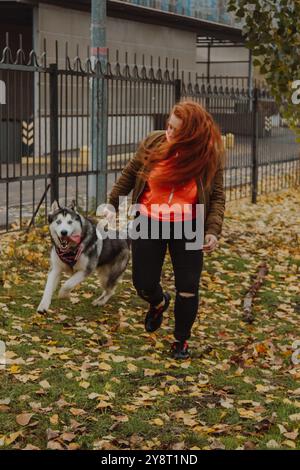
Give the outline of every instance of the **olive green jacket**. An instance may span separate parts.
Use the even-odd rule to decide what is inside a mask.
[[[221,233],[225,208],[225,195],[223,181],[223,168],[220,167],[216,172],[212,183],[209,189],[204,190],[204,186],[201,178],[196,179],[198,191],[198,204],[204,204],[205,229],[205,234],[212,234],[219,238]],[[136,204],[145,187],[146,181],[139,176],[139,172],[144,169],[144,166],[138,150],[134,157],[131,159],[123,170],[117,182],[115,183],[109,196],[108,202],[118,209],[119,201],[119,196],[127,196],[133,188],[132,204]],[[165,139],[165,131],[154,131],[145,139],[144,144],[149,148],[157,145]]]

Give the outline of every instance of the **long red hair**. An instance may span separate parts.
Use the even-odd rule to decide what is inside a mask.
[[[209,187],[220,164],[224,164],[224,148],[220,131],[213,119],[210,113],[206,111],[204,107],[193,101],[183,101],[176,104],[173,108],[170,115],[174,114],[178,118],[182,120],[182,125],[170,142],[166,140],[154,148],[148,149],[143,145],[141,155],[147,169],[140,175],[147,180],[149,173],[157,163],[175,156],[171,165],[166,166],[165,171],[156,176],[156,180],[162,184],[165,183],[175,185],[181,184],[193,178],[201,177],[205,188]]]

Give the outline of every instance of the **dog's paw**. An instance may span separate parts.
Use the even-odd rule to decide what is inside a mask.
[[[42,314],[47,313],[49,307],[50,306],[43,302],[41,302],[38,307],[37,310],[38,313]]]
[[[95,299],[92,303],[93,306],[102,306],[106,304],[107,300],[105,297],[101,298],[102,297]]]
[[[70,297],[70,290],[65,289],[62,287],[59,292],[58,295],[59,298],[62,299],[69,299]]]

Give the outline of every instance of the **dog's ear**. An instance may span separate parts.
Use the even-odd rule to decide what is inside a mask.
[[[76,203],[75,199],[74,201],[73,199],[69,207],[71,210],[77,213],[78,213]]]
[[[50,213],[52,213],[52,214],[58,210],[60,209],[60,208],[59,204],[57,200],[54,200],[54,201],[51,206],[51,210]]]

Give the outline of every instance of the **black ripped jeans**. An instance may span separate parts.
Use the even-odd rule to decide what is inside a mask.
[[[160,283],[162,269],[167,249],[168,247],[174,271],[176,294],[174,313],[175,317],[175,326],[174,337],[178,340],[185,340],[189,338],[191,334],[191,329],[197,315],[199,300],[199,285],[201,273],[203,265],[203,249],[186,250],[186,243],[194,240],[187,240],[184,235],[181,239],[176,239],[174,235],[175,224],[183,224],[179,222],[170,223],[170,236],[166,239],[162,239],[162,225],[165,222],[157,222],[159,225],[160,235],[159,239],[155,239],[151,238],[147,239],[139,238],[132,241],[132,253],[133,283],[139,296],[154,306],[158,305],[163,299],[163,290]],[[150,219],[148,219],[148,227],[150,227]],[[195,227],[195,219],[192,226]]]

